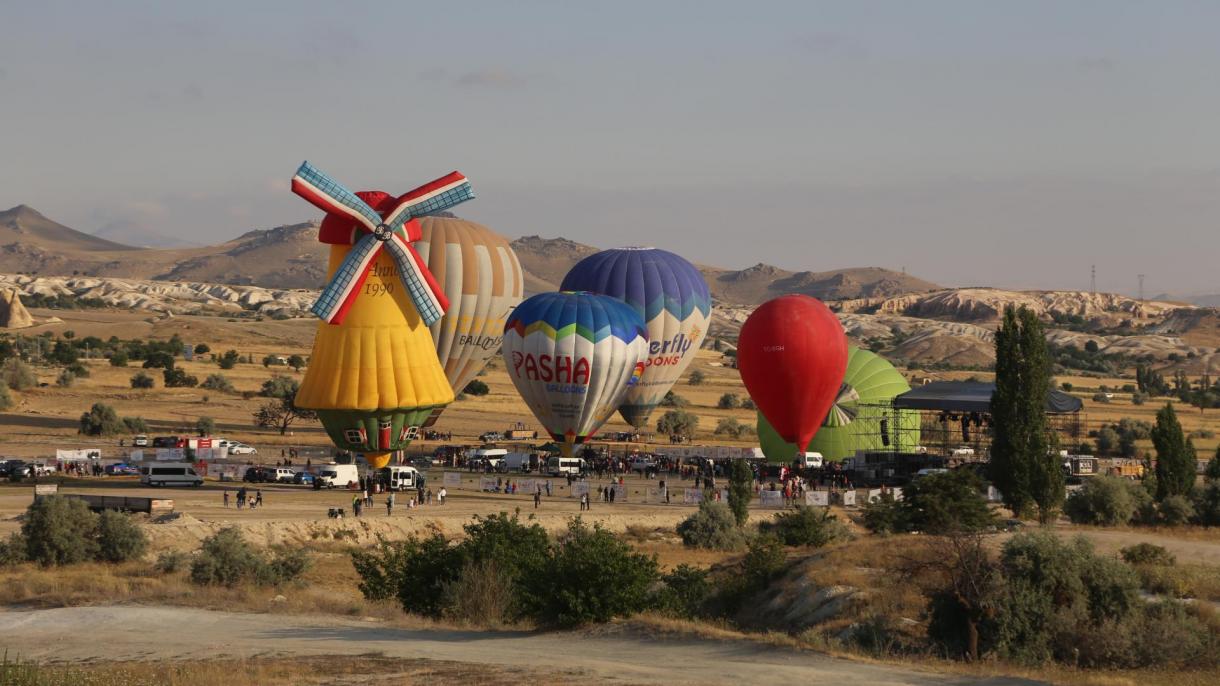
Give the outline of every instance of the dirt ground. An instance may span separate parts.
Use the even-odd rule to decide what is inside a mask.
[[[500,673],[523,669],[558,678],[555,683],[674,684],[775,684],[779,683],[884,685],[985,684],[994,686],[1036,683],[1021,679],[951,676],[917,668],[868,664],[749,642],[643,636],[630,631],[559,633],[503,631],[413,630],[386,627],[375,621],[345,620],[328,617],[247,614],[168,607],[121,606],[0,611],[0,643],[27,659],[74,663],[96,660],[182,661],[202,659],[366,654],[373,653],[387,657],[485,666]],[[105,641],[64,640],[69,636],[105,636]],[[158,627],[177,627],[175,631],[158,631]]]

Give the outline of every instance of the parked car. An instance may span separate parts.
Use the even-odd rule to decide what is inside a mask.
[[[172,448],[181,447],[181,441],[179,437],[175,436],[160,436],[152,439],[152,448]]]
[[[275,481],[275,473],[273,469],[265,467],[253,466],[247,468],[243,476],[243,481],[254,483],[265,483]]]
[[[434,462],[431,457],[424,456],[415,458],[412,460],[412,464],[418,469],[429,469],[433,467]]]
[[[137,435],[133,438],[132,445],[135,447],[149,447],[149,439],[147,435],[141,434]]]
[[[292,469],[284,467],[267,468],[271,472],[272,480],[279,483],[294,483],[296,472]]]
[[[484,433],[479,436],[479,440],[484,443],[489,443],[503,440],[504,438],[503,434],[498,431],[490,431]]]
[[[228,449],[229,454],[238,455],[253,455],[257,454],[257,450],[249,445],[237,442],[229,442]]]
[[[115,463],[106,466],[105,471],[106,475],[113,476],[121,476],[136,475],[140,474],[139,468],[129,464],[123,463]]]
[[[297,472],[292,479],[294,484],[312,486],[315,480],[315,475],[309,472]]]
[[[5,464],[5,469],[8,477],[12,480],[17,481],[26,478],[36,476],[36,471],[34,465],[23,460],[10,460]]]

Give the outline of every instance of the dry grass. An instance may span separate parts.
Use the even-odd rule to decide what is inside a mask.
[[[39,665],[24,663],[0,669],[0,683],[18,686],[215,686],[276,686],[362,684],[407,685],[445,683],[457,683],[487,686],[515,686],[524,680],[542,686],[571,683],[572,676],[516,667],[509,669],[486,665],[415,659],[407,660],[386,658],[376,655],[352,656],[344,655],[285,659],[275,658],[165,662],[103,662],[77,666]]]

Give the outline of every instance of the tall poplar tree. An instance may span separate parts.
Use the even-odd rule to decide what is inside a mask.
[[[1157,500],[1161,501],[1172,495],[1190,496],[1196,477],[1196,454],[1193,444],[1185,435],[1171,403],[1167,403],[1156,415],[1156,423],[1151,432],[1151,438],[1157,454],[1156,472],[1157,480]]]
[[[1051,363],[1042,324],[1033,312],[1025,308],[1018,310],[1007,307],[996,335],[996,387],[991,403],[993,437],[988,476],[1001,493],[1005,505],[1017,516],[1025,515],[1036,505],[1040,521],[1047,522],[1062,503],[1064,491],[1063,475],[1049,441],[1045,413],[1046,398],[1051,382]]]

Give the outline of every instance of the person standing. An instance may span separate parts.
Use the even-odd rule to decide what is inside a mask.
[[[223,504],[226,509],[230,506],[230,489],[225,489],[223,496]]]
[[[393,491],[392,491],[387,494],[386,501],[387,516],[392,516],[392,512],[394,504],[395,499],[395,495]]]
[[[443,485],[438,493],[439,504],[444,506],[447,495],[447,490]]]
[[[535,509],[539,509],[541,501],[541,488],[535,490],[534,497],[534,505]]]
[[[256,506],[261,508],[263,504],[263,497],[260,489],[256,489],[255,502]]]

